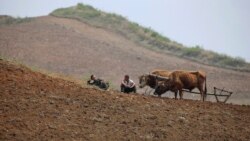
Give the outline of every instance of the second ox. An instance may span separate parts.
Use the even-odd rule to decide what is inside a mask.
[[[153,89],[155,89],[157,81],[156,78],[157,80],[157,76],[168,77],[170,73],[169,71],[165,70],[156,70],[152,71],[150,74],[146,74],[139,76],[139,87],[142,88],[146,86],[148,86]],[[150,94],[150,93],[152,90],[148,93]]]
[[[172,71],[174,72],[170,73],[168,77],[161,77],[159,76],[157,80],[161,79],[160,80],[162,81],[157,82],[157,86],[156,86],[154,94],[159,96],[166,92],[170,90],[171,91],[175,93],[175,99],[177,99],[177,93],[179,92],[180,99],[184,98],[183,97],[183,89],[187,89],[187,90],[191,91],[195,88],[198,88],[200,92],[201,96],[201,100],[205,101],[207,91],[206,80],[206,75],[204,72],[200,71],[190,72],[192,71]],[[204,86],[205,84],[205,88]]]

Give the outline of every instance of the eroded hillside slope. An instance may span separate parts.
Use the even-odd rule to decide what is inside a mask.
[[[51,16],[45,16],[43,17],[33,18],[28,21],[17,24],[8,25],[0,27],[0,56],[10,59],[14,59],[35,68],[39,68],[53,72],[60,73],[73,76],[78,79],[88,78],[91,73],[108,80],[114,88],[118,89],[121,80],[125,74],[129,74],[138,84],[138,76],[144,73],[148,73],[155,68],[159,68],[169,70],[202,70],[207,72],[207,77],[209,92],[212,92],[214,86],[228,90],[233,91],[234,93],[229,102],[232,102],[240,104],[250,104],[250,89],[249,85],[250,77],[250,73],[234,71],[204,65],[179,58],[174,56],[152,51],[145,48],[124,37],[123,35],[104,29],[93,26],[87,24],[76,20],[63,18],[58,18]],[[199,99],[199,96],[190,97],[190,94],[185,94],[185,97]],[[172,94],[168,94],[167,96],[172,96]]]

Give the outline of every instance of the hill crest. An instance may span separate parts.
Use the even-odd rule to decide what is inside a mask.
[[[193,47],[187,47],[175,41],[173,41],[166,37],[149,28],[144,27],[134,22],[132,22],[121,16],[113,13],[107,13],[96,9],[91,6],[80,3],[76,6],[65,8],[61,8],[53,11],[50,15],[54,16],[59,17],[74,19],[84,22],[97,27],[108,29],[120,34],[125,37],[139,44],[144,47],[145,47],[154,51],[158,51],[177,56],[181,58],[187,59],[198,62],[203,64],[226,68],[231,69],[245,71],[250,71],[250,64],[243,59],[239,57],[234,58],[227,55],[221,54],[211,51],[204,50],[202,47],[197,45]]]

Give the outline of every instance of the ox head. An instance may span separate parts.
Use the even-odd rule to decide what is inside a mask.
[[[144,75],[146,74],[139,76],[139,87],[142,88],[146,86],[147,85],[148,75]]]
[[[154,93],[156,95],[161,95],[166,92],[170,90],[170,79],[168,78],[160,78],[160,81],[158,77],[157,81]]]

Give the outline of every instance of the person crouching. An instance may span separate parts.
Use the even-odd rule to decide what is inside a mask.
[[[125,93],[129,93],[133,92],[136,93],[136,87],[134,82],[129,77],[129,75],[125,75],[123,80],[122,81],[120,86],[121,88],[121,92]]]

